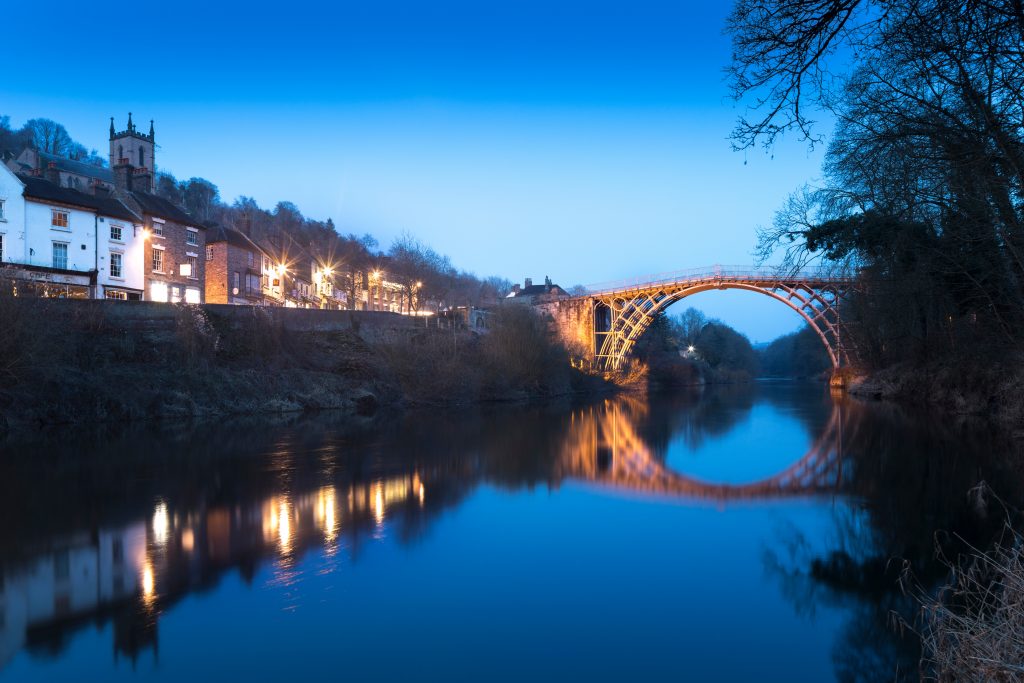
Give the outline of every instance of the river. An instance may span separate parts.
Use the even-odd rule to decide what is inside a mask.
[[[230,681],[334,680],[501,681],[549,680],[828,681],[916,680],[917,641],[890,628],[891,612],[913,615],[915,605],[896,585],[904,565],[927,587],[942,581],[945,569],[933,560],[935,540],[958,536],[981,543],[1001,523],[996,496],[967,493],[986,480],[1005,502],[1020,496],[1020,479],[1006,463],[1007,442],[989,429],[833,394],[819,384],[760,382],[663,395],[614,397],[590,403],[416,412],[355,423],[328,414],[81,429],[62,428],[2,442],[0,455],[0,681]]]

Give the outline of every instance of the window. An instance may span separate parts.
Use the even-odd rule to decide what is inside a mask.
[[[238,294],[240,290],[240,275],[238,271],[233,272],[232,289],[232,294]]]
[[[199,289],[194,287],[190,287],[185,289],[185,299],[186,303],[191,304],[201,304],[201,299]]]
[[[5,215],[4,208],[5,210],[5,200],[0,199],[0,221],[6,220]]]
[[[123,237],[123,227],[120,225],[113,225],[113,223],[110,227],[110,239],[114,241],[122,241]]]
[[[247,253],[248,255],[248,267],[250,268],[254,268],[255,260],[255,254],[251,251]]]
[[[150,301],[167,302],[168,300],[168,288],[166,283],[156,281],[152,281],[150,285]]]
[[[123,255],[120,253],[112,253],[110,255],[110,276],[113,278],[123,278],[123,273],[122,265],[123,263]]]
[[[186,258],[186,262],[189,266],[187,276],[192,279],[198,279],[198,257],[194,255],[188,255]]]
[[[164,229],[163,221],[155,220],[153,222],[152,235],[159,237],[163,237],[164,233],[163,227]]]
[[[152,251],[152,270],[155,272],[163,272],[164,258],[163,250],[154,248]]]
[[[3,260],[3,252],[4,242],[3,244],[4,235],[0,233],[0,262],[4,261]]]
[[[53,209],[51,211],[51,224],[53,228],[69,229],[69,212],[65,210]]]
[[[197,245],[198,243],[197,237],[198,233],[197,230],[187,229],[186,236],[186,243],[190,245]]]
[[[206,260],[208,261],[212,261],[213,259],[213,247],[211,246],[206,246],[205,253],[206,251]]]
[[[171,303],[179,303],[181,300],[181,291],[180,287],[176,286],[171,286],[170,291],[170,299]]]
[[[259,294],[261,287],[261,283],[260,276],[251,273],[247,275],[247,294]]]
[[[116,300],[127,300],[128,296],[126,292],[119,290],[113,290],[107,289],[104,293],[105,299]]]
[[[138,153],[138,159],[139,159],[138,163],[139,167],[143,167],[145,166],[144,159],[144,150],[143,148],[139,148]]]
[[[53,267],[59,269],[67,269],[68,263],[68,243],[54,242],[52,246],[52,251]]]

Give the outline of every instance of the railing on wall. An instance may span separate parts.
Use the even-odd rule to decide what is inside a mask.
[[[818,283],[842,283],[854,281],[853,273],[834,267],[815,267],[795,269],[772,266],[757,267],[753,266],[715,265],[713,266],[653,274],[614,281],[592,284],[585,287],[588,296],[612,294],[666,285],[691,284],[712,281],[748,281],[767,282],[776,281]]]

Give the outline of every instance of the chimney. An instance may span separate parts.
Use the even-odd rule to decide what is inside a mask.
[[[121,158],[113,168],[114,182],[117,189],[128,191],[132,190],[132,182],[133,168],[127,158]]]
[[[110,189],[106,184],[99,180],[95,179],[90,180],[93,195],[99,197],[110,197]]]
[[[56,162],[48,162],[45,172],[45,177],[48,181],[57,185],[60,185],[60,174]]]
[[[528,288],[532,286],[532,278],[525,278],[525,281],[524,288]]]
[[[131,190],[148,193],[152,193],[152,175],[148,168],[143,167],[133,168],[131,183]]]
[[[518,295],[521,290],[521,289],[520,285],[516,284],[514,284],[512,288],[512,292],[517,295]]]

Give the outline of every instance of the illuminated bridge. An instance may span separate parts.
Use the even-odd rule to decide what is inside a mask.
[[[851,276],[824,269],[788,270],[742,266],[714,266],[706,268],[661,274],[590,286],[585,294],[540,304],[555,322],[560,334],[571,348],[583,349],[601,369],[617,370],[630,353],[636,342],[653,321],[671,305],[691,295],[717,289],[738,289],[766,295],[788,306],[799,314],[824,343],[835,372],[850,365],[851,349],[840,315],[841,301],[852,288],[853,280]]]

